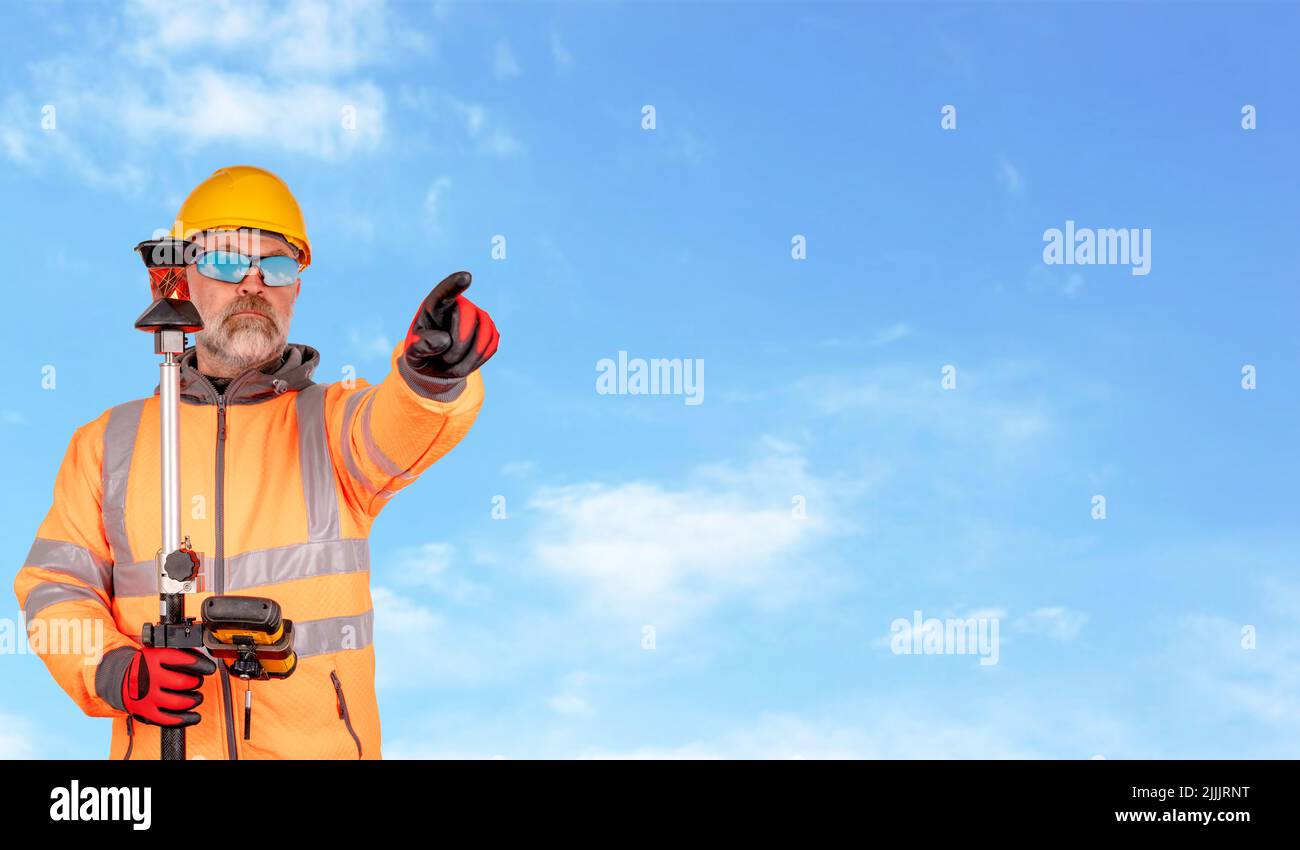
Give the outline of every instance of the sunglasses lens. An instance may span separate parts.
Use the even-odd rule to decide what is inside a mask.
[[[222,251],[213,251],[201,254],[196,260],[196,267],[200,274],[209,278],[226,282],[240,282],[251,265],[251,259],[241,254]]]
[[[265,283],[269,286],[285,286],[293,284],[298,278],[299,263],[296,259],[286,256],[273,256],[263,258],[259,263]]]

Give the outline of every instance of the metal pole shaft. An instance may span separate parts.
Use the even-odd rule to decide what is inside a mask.
[[[179,424],[179,364],[174,353],[166,351],[160,370],[161,440],[162,545],[164,553],[170,553],[179,548],[181,543],[180,511]]]
[[[176,551],[181,545],[180,516],[179,413],[179,365],[176,353],[166,350],[160,369],[161,488],[162,498],[162,546],[164,554]],[[184,727],[175,729],[167,728],[161,730],[160,755],[163,760],[186,760],[186,736]],[[162,594],[160,600],[161,623],[176,624],[184,621],[184,594]]]

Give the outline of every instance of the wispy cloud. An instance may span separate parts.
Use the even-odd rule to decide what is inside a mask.
[[[927,758],[952,759],[987,758],[1037,758],[1045,753],[1022,743],[1021,736],[1006,723],[982,716],[967,720],[924,716],[894,710],[874,717],[870,725],[780,713],[764,713],[750,724],[722,734],[670,746],[623,749],[594,748],[583,751],[582,758],[611,759],[651,759],[696,760],[741,759],[816,760]]]
[[[798,583],[790,564],[802,546],[826,529],[824,484],[807,473],[803,457],[794,447],[769,444],[767,455],[744,467],[717,465],[696,470],[690,483],[676,487],[646,480],[615,484],[593,482],[540,489],[528,502],[538,519],[530,549],[537,565],[546,572],[583,590],[594,609],[659,625],[691,619],[728,597],[780,595]],[[798,517],[793,508],[797,496],[817,507]]]
[[[1013,630],[1030,634],[1041,635],[1060,641],[1070,641],[1078,637],[1088,618],[1086,614],[1057,606],[1039,608],[1012,620],[1010,625]]]
[[[516,156],[524,152],[524,147],[511,133],[492,123],[488,110],[480,104],[451,98],[450,102],[453,109],[460,114],[464,123],[465,132],[477,152],[499,158],[508,158]]]
[[[1255,609],[1246,621],[1215,614],[1187,613],[1178,619],[1177,638],[1169,654],[1174,669],[1182,670],[1215,715],[1247,719],[1284,732],[1291,743],[1300,735],[1300,641],[1291,625],[1300,617],[1300,586],[1292,580],[1271,579],[1261,583],[1267,599],[1265,607]],[[1296,757],[1300,750],[1294,743],[1283,749],[1270,748],[1269,757]]]
[[[558,33],[552,32],[550,35],[550,49],[552,58],[555,66],[561,70],[568,70],[575,66],[575,58],[563,43]]]
[[[0,710],[0,760],[29,759],[38,757],[34,731],[32,724],[24,718]]]
[[[441,216],[444,210],[444,195],[451,185],[451,179],[444,175],[436,178],[425,194],[424,207],[429,222],[434,232],[440,232],[442,227]]]
[[[520,73],[520,68],[508,41],[503,39],[496,44],[493,59],[493,73],[495,78],[499,80],[517,77]]]
[[[531,460],[509,462],[502,465],[499,470],[500,474],[507,477],[519,477],[528,475],[534,472],[537,468],[536,462]]]
[[[423,43],[419,35],[395,25],[381,0],[322,3],[239,3],[217,0],[180,5],[159,0],[132,0],[114,18],[86,16],[81,52],[53,56],[31,64],[25,91],[41,93],[42,102],[13,93],[0,110],[0,151],[15,163],[34,169],[66,167],[91,184],[132,192],[143,185],[151,156],[160,149],[198,150],[204,146],[233,143],[332,161],[375,148],[385,139],[386,99],[381,87],[359,75],[369,66],[382,64]],[[54,108],[55,128],[41,128],[42,108]],[[253,45],[276,45],[268,50],[249,49]]]
[[[348,349],[366,359],[377,358],[387,358],[392,352],[394,345],[376,324],[363,327],[348,327]]]
[[[672,132],[671,138],[670,156],[694,164],[699,164],[709,155],[710,151],[709,145],[701,138],[693,132],[683,129]]]
[[[384,749],[386,758],[545,758],[710,760],[727,759],[1018,759],[1051,758],[1087,759],[1100,752],[1116,757],[1145,757],[1151,752],[1128,726],[1093,709],[1014,693],[998,699],[970,699],[910,690],[886,698],[852,699],[802,711],[762,711],[736,718],[729,729],[676,736],[676,742],[648,745],[591,742],[602,737],[597,730],[579,740],[553,732],[567,717],[523,724],[513,715],[500,720],[475,714],[474,718],[438,717],[429,728],[452,728],[452,732],[398,740]]]
[[[999,158],[997,179],[1007,194],[1017,197],[1023,196],[1026,190],[1024,178],[1018,168],[1006,158]]]
[[[423,603],[406,591],[400,591],[387,586],[375,586],[372,591],[377,659],[377,686],[382,690],[426,689],[440,685],[482,683],[499,677],[514,669],[519,654],[509,651],[526,647],[526,643],[516,635],[509,635],[469,623],[458,622],[454,628],[448,628],[446,615]]]
[[[590,673],[576,672],[565,676],[560,690],[548,700],[548,704],[557,714],[568,717],[591,717],[597,714],[589,699],[588,694],[589,687],[594,678]]]
[[[483,587],[467,575],[466,559],[458,556],[456,548],[447,543],[435,542],[401,550],[397,553],[391,574],[395,582],[407,587],[417,587],[431,591],[440,596],[459,603],[466,603],[482,596],[484,592]]]
[[[912,331],[910,326],[905,322],[900,321],[879,330],[868,338],[847,338],[835,337],[826,339],[818,343],[818,347],[832,349],[857,349],[869,347],[883,347],[909,336]]]
[[[1045,292],[1059,295],[1063,297],[1073,299],[1083,290],[1085,282],[1083,275],[1079,272],[1054,266],[1050,267],[1043,264],[1037,264],[1030,267],[1025,279],[1025,287],[1031,292]]]
[[[835,416],[869,410],[876,425],[898,432],[936,433],[967,449],[975,443],[994,448],[1011,443],[1019,444],[1048,434],[1054,426],[1053,413],[1040,396],[1026,396],[1016,390],[1034,366],[1028,364],[996,363],[967,366],[937,362],[927,367],[897,363],[876,365],[863,370],[803,378],[777,392],[805,408],[824,415]],[[942,384],[942,366],[953,365],[956,387],[947,391]]]
[[[427,47],[427,39],[419,32],[395,23],[384,0],[293,0],[287,3],[264,0],[202,0],[178,5],[170,0],[129,0],[123,11],[122,23],[131,37],[123,40],[123,52],[144,65],[163,65],[165,55],[193,61],[196,56],[219,57],[255,68],[263,68],[272,76],[310,75],[345,76],[390,56]],[[248,51],[251,43],[275,44],[275,49]]]

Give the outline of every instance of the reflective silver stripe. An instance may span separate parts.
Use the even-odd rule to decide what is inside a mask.
[[[369,571],[369,553],[368,540],[363,538],[321,541],[247,552],[227,559],[226,588],[229,591],[314,577]]]
[[[395,477],[410,481],[416,479],[418,476],[403,469],[385,455],[375,441],[371,427],[371,410],[375,396],[372,392],[365,403],[362,414],[361,426],[363,441],[368,454],[371,460],[391,477]]]
[[[103,514],[105,531],[114,562],[129,563],[134,561],[126,532],[125,505],[127,486],[136,439],[145,400],[141,399],[112,407],[104,434],[103,469]]]
[[[314,577],[369,571],[369,547],[367,538],[352,538],[330,541],[319,541],[251,551],[225,558],[225,588],[226,592]],[[157,595],[158,587],[154,560],[118,566],[114,571],[114,589],[117,598]]]
[[[25,565],[67,574],[74,577],[95,588],[102,590],[108,595],[112,596],[112,566],[87,548],[65,541],[36,538],[25,560]]]
[[[94,602],[108,613],[108,609],[103,600],[93,589],[84,586],[51,582],[43,582],[35,586],[27,598],[24,607],[24,618],[29,621],[47,607],[70,600],[89,600]]]
[[[294,651],[300,658],[354,649],[363,649],[371,645],[373,638],[373,608],[359,615],[334,617],[302,622],[294,621]]]
[[[325,385],[314,384],[300,391],[296,400],[298,424],[299,458],[308,522],[308,539],[314,541],[339,539],[340,534],[338,497],[334,481],[333,467],[328,448],[324,400],[326,389]]]
[[[117,564],[114,569],[114,596],[119,599],[127,597],[148,596],[158,596],[159,586],[155,571],[155,561],[151,560],[126,564]]]
[[[393,496],[393,492],[386,489],[381,490],[375,487],[359,468],[352,453],[350,436],[352,432],[352,426],[356,413],[356,409],[365,396],[374,392],[378,387],[371,387],[364,391],[353,395],[348,400],[345,406],[341,444],[345,462],[348,471],[351,475],[362,487],[365,495],[372,495],[379,494],[385,498]]]

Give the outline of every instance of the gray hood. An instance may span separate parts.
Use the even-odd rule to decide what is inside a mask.
[[[226,404],[252,404],[267,400],[289,391],[299,391],[313,384],[311,376],[320,361],[320,353],[310,345],[288,343],[279,365],[265,372],[250,368],[231,380],[226,387]],[[216,404],[217,396],[215,388],[197,369],[197,352],[195,347],[190,347],[180,356],[180,393],[182,401],[195,404]],[[155,387],[154,395],[159,395],[159,388]]]

